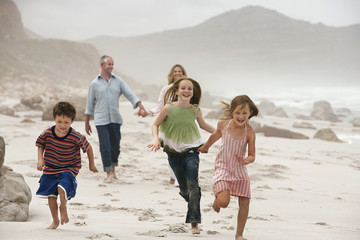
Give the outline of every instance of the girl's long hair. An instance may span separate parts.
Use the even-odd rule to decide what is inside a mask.
[[[230,119],[233,117],[232,114],[238,106],[241,106],[241,108],[245,107],[247,104],[249,107],[250,111],[252,111],[251,116],[250,114],[249,119],[253,117],[258,115],[259,111],[257,107],[251,99],[246,95],[240,95],[232,99],[230,104],[226,102],[222,101],[220,102],[225,105],[223,108],[222,119]]]
[[[188,80],[192,82],[193,86],[193,96],[190,100],[190,103],[193,104],[199,105],[201,98],[201,93],[202,95],[200,84],[196,81],[192,79],[187,77],[184,77],[179,79],[166,91],[164,98],[164,103],[177,101],[178,99],[178,95],[177,97],[176,93],[179,89],[180,82],[184,80]]]

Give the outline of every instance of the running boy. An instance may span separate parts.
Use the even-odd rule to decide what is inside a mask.
[[[94,157],[92,148],[85,137],[71,127],[76,115],[76,111],[74,106],[67,102],[58,102],[53,109],[53,118],[56,125],[43,131],[36,141],[36,145],[38,148],[38,156],[37,169],[44,172],[40,179],[40,186],[36,193],[37,196],[48,198],[48,203],[53,220],[48,229],[55,229],[61,224],[69,222],[66,205],[67,201],[75,196],[77,186],[76,177],[81,167],[81,158],[80,149],[87,153],[89,161],[89,169],[93,172],[98,172],[94,162]],[[58,194],[60,199],[60,207],[58,207],[57,198]],[[58,215],[58,208],[60,212],[60,221]]]

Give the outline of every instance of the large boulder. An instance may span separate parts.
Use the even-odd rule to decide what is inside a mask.
[[[330,128],[325,128],[327,129],[321,129],[317,131],[313,138],[315,138],[328,141],[337,142],[342,142]]]
[[[7,106],[5,105],[0,105],[0,114],[1,114],[9,116],[13,116],[15,115],[15,111]]]
[[[29,213],[29,205],[32,198],[31,191],[21,174],[11,171],[6,171],[4,175],[0,177],[0,221],[27,221]]]
[[[259,109],[259,111],[263,114],[261,115],[266,115],[279,117],[288,118],[288,116],[284,109],[280,107],[276,107],[276,106],[274,103],[267,100],[263,100],[257,105]]]
[[[337,115],[335,115],[329,102],[323,101],[317,101],[319,102],[315,102],[313,106],[313,110],[310,116],[317,120],[324,120],[332,122],[338,122],[340,121]]]
[[[25,221],[28,219],[29,207],[30,202],[32,198],[30,189],[26,183],[22,175],[18,173],[13,172],[9,167],[4,166],[5,147],[5,143],[4,139],[0,136],[0,195],[0,221]]]
[[[263,132],[265,137],[278,137],[282,138],[299,139],[308,139],[310,138],[305,135],[300,133],[289,131],[291,130],[282,129],[266,125],[265,125],[261,128],[261,132]]]
[[[60,101],[65,101],[69,102],[73,104],[76,110],[76,114],[75,121],[84,121],[86,116],[85,117],[85,113],[86,103],[87,97],[73,96],[62,96],[64,97],[59,97],[55,99],[52,99],[49,103],[45,108],[42,115],[42,120],[45,121],[52,121],[53,119],[53,108],[56,103]]]
[[[355,118],[352,122],[353,126],[356,127],[360,127],[360,118]]]

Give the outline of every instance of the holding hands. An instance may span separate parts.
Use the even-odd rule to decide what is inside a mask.
[[[206,153],[208,153],[209,148],[207,147],[204,146],[206,145],[203,145],[199,148],[198,148],[197,152]]]

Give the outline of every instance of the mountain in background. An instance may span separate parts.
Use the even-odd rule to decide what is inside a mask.
[[[199,81],[205,89],[213,92],[224,92],[228,90],[242,92],[252,89],[282,89],[337,86],[359,86],[360,72],[360,24],[347,27],[330,27],[320,24],[313,24],[303,21],[292,19],[275,11],[255,6],[250,6],[237,10],[233,10],[214,17],[196,26],[134,37],[116,37],[102,36],[86,40],[97,47],[101,53],[112,55],[115,60],[115,64],[125,73],[133,77],[138,81],[166,85],[166,77],[170,69],[174,64],[179,63],[185,67],[189,76]]]
[[[0,82],[6,83],[24,81],[37,81],[42,84],[57,85],[55,84],[77,86],[88,85],[93,78],[99,73],[99,62],[100,56],[96,48],[92,44],[52,39],[43,39],[39,36],[36,36],[29,31],[24,29],[21,19],[21,15],[15,3],[11,0],[0,0]]]
[[[97,49],[92,45],[88,43],[53,39],[46,39],[27,29],[23,26],[20,13],[15,3],[11,0],[0,0],[0,94],[5,93],[10,95],[15,91],[20,90],[14,95],[34,95],[43,94],[44,88],[52,94],[63,95],[67,93],[67,87],[74,87],[79,90],[83,89],[87,89],[91,81],[99,74],[100,68],[100,55]],[[124,74],[115,67],[114,72],[116,75],[121,76],[140,98],[144,100],[156,100],[161,87],[148,84],[139,83],[129,76]]]

